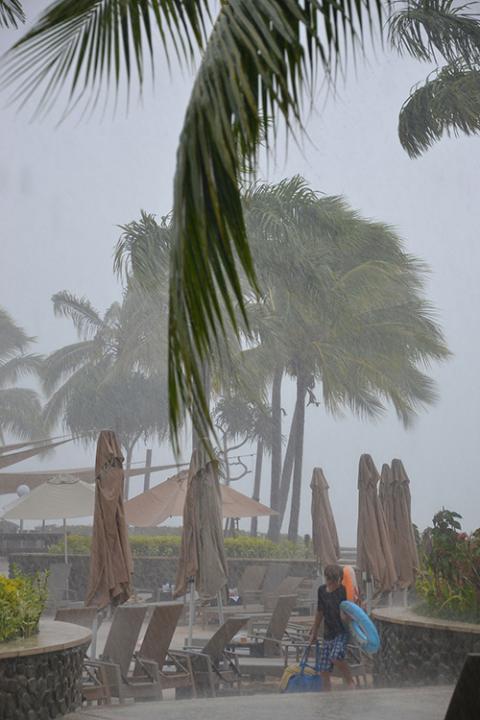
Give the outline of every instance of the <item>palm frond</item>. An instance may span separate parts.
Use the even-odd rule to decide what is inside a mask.
[[[8,383],[13,385],[22,377],[26,375],[39,375],[42,365],[42,357],[36,354],[30,354],[28,355],[22,355],[11,358],[5,362],[0,362],[0,387],[4,387]]]
[[[97,349],[94,342],[90,340],[85,340],[58,349],[46,357],[41,370],[43,389],[48,394],[52,393],[59,384],[78,370],[85,364],[89,362],[94,362],[97,353]]]
[[[417,157],[445,135],[476,134],[480,133],[480,70],[454,64],[445,67],[428,78],[424,85],[415,87],[401,109],[398,130],[401,144],[411,157]]]
[[[7,311],[0,307],[0,358],[7,359],[19,353],[24,351],[34,338],[29,337],[22,328],[17,325]]]
[[[444,58],[448,63],[459,62],[470,67],[478,63],[480,52],[480,19],[474,12],[474,3],[459,3],[454,0],[408,0],[401,9],[393,13],[389,20],[389,38],[393,46],[401,53],[406,53],[421,60],[437,62],[439,56]]]
[[[22,439],[37,438],[44,434],[44,430],[41,415],[41,405],[38,395],[34,390],[22,388],[9,388],[0,390],[0,432],[5,433],[10,433]]]
[[[0,28],[4,28],[13,27],[17,28],[19,24],[25,22],[25,14],[19,0],[0,0]]]
[[[168,56],[168,46],[173,47],[178,57],[191,60],[196,50],[203,46],[205,33],[204,23],[209,20],[208,0],[78,0],[57,0],[41,16],[33,28],[22,37],[7,54],[2,83],[4,87],[13,86],[11,102],[24,103],[36,97],[36,112],[48,111],[65,85],[69,85],[69,98],[65,113],[85,99],[86,106],[97,103],[100,89],[106,95],[112,84],[118,93],[121,77],[129,86],[135,73],[141,89],[145,74],[145,60],[151,58],[153,71],[154,39],[159,38]]]
[[[71,319],[80,337],[85,338],[90,337],[103,327],[103,322],[98,312],[85,297],[79,297],[67,291],[62,291],[53,295],[52,298],[54,313],[57,317],[63,316]]]

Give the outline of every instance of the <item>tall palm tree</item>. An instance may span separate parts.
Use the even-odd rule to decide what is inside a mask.
[[[113,303],[103,316],[87,300],[64,291],[52,296],[55,315],[71,318],[79,336],[78,342],[60,348],[46,357],[43,372],[43,386],[49,398],[44,410],[45,421],[50,427],[60,422],[73,434],[88,441],[95,439],[99,429],[109,427],[115,430],[126,452],[126,466],[130,466],[134,446],[142,436],[163,439],[168,427],[166,367],[166,356],[157,355],[158,348],[153,348],[150,334],[148,342],[144,342],[146,324],[156,322],[159,312],[132,292],[126,295],[122,303]],[[137,351],[134,358],[130,352],[133,345]],[[124,348],[128,348],[128,361],[123,354]]]
[[[480,15],[476,12],[474,3],[459,3],[452,0],[407,0],[396,8],[389,21],[389,36],[392,44],[399,52],[434,64],[436,68],[423,83],[415,86],[401,109],[399,120],[399,136],[401,144],[412,158],[418,156],[446,134],[475,134],[480,132]]]
[[[4,443],[4,435],[8,433],[23,439],[37,439],[42,436],[41,405],[38,393],[31,389],[16,387],[16,383],[21,377],[30,375],[37,376],[41,365],[41,359],[39,355],[26,353],[33,340],[12,319],[4,309],[0,307],[0,443]]]
[[[279,376],[288,373],[296,379],[297,398],[281,476],[271,480],[277,483],[279,520],[272,520],[270,536],[277,539],[293,472],[293,478],[289,537],[296,540],[302,481],[303,441],[306,402],[320,402],[328,412],[337,413],[346,407],[360,416],[377,417],[385,411],[387,403],[392,403],[400,419],[407,425],[418,410],[435,400],[434,385],[424,370],[432,360],[443,360],[448,353],[441,331],[433,319],[430,307],[423,297],[422,265],[403,251],[400,239],[388,226],[363,219],[338,198],[319,197],[298,176],[273,186],[259,185],[246,195],[245,212],[250,243],[264,292],[260,302],[250,303],[254,312],[251,327],[256,327],[261,344],[273,347]],[[281,395],[273,412],[278,413],[277,424],[281,426]],[[315,395],[318,383],[320,400]],[[281,392],[281,383],[275,392]]]
[[[213,18],[213,0],[81,0],[56,0],[7,54],[2,85],[12,89],[11,100],[21,104],[36,98],[39,113],[47,112],[54,105],[64,84],[69,86],[66,114],[80,104],[95,105],[111,85],[118,90],[122,74],[130,86],[134,74],[142,86],[146,59],[155,64],[157,39],[167,52],[172,48],[178,59],[190,62],[199,52],[201,57],[180,138],[174,187],[174,235],[170,276],[169,345],[169,396],[171,428],[175,445],[185,408],[193,410],[194,422],[204,437],[211,424],[203,381],[203,370],[215,350],[217,339],[227,333],[227,325],[240,334],[238,315],[246,321],[245,299],[240,278],[241,270],[253,291],[259,291],[247,237],[240,194],[240,181],[245,171],[254,168],[261,143],[270,146],[281,120],[289,131],[302,125],[303,94],[313,95],[318,75],[331,82],[351,46],[362,46],[366,25],[382,33],[382,0],[243,0],[224,0]]]

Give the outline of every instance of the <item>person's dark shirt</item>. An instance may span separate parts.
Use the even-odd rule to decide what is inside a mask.
[[[322,612],[324,620],[324,640],[330,640],[341,634],[345,633],[346,630],[341,620],[340,609],[340,603],[347,599],[345,587],[341,585],[334,591],[328,593],[326,585],[321,585],[318,590],[318,610]]]

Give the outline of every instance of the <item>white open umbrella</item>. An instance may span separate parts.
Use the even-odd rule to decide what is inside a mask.
[[[36,488],[28,494],[11,503],[4,512],[2,517],[7,520],[41,520],[62,519],[64,530],[64,547],[65,563],[67,563],[68,555],[66,524],[66,519],[81,517],[89,517],[93,515],[94,509],[95,491],[93,486],[72,476],[54,477]]]

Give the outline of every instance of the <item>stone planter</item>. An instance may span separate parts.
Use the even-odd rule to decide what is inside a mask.
[[[0,720],[48,720],[75,710],[81,705],[81,693],[80,682],[83,659],[91,639],[91,633],[84,628],[71,624],[52,621],[41,621],[38,634],[27,639],[18,639],[0,644]]]
[[[410,609],[386,608],[373,611],[372,616],[380,635],[381,645],[379,652],[374,656],[374,684],[379,687],[416,686],[455,683],[468,653],[480,653],[480,625],[437,619],[417,615]]]

